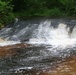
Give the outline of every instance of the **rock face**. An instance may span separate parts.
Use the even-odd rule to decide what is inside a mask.
[[[17,54],[18,50],[18,49],[22,48],[26,48],[31,46],[30,45],[21,43],[21,44],[12,45],[0,47],[0,57],[12,56],[13,55]]]

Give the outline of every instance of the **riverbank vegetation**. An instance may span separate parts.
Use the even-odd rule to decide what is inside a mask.
[[[11,22],[14,18],[13,9],[13,5],[10,3],[13,1],[9,0],[0,0],[0,28],[5,26],[7,23]]]
[[[60,16],[75,16],[76,14],[76,1],[74,0],[13,0],[14,10],[14,12],[17,16],[26,17],[41,16],[53,16],[51,17]]]
[[[52,17],[67,16],[76,16],[76,0],[0,0],[0,27],[2,27],[8,23],[10,23],[15,17],[22,18],[38,17]]]

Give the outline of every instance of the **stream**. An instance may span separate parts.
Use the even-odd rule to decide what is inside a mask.
[[[48,19],[42,18],[44,19],[36,18],[38,19],[26,20],[18,20],[14,23],[10,24],[6,27],[1,30],[0,31],[0,75],[76,75],[76,41],[76,20],[74,19]]]

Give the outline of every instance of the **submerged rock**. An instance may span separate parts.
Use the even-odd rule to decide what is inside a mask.
[[[64,61],[57,64],[56,65],[55,69],[43,72],[42,72],[38,75],[76,75],[76,56],[74,56],[64,59]]]
[[[41,70],[39,71],[33,69],[29,70],[25,70],[23,69],[22,71],[22,69],[14,75],[76,75],[76,56],[74,56],[66,58],[62,61],[61,61],[58,63],[54,65],[53,64],[54,68]],[[51,66],[50,65],[50,67],[51,67]]]
[[[58,64],[57,65],[56,69],[49,72],[48,75],[76,75],[76,56],[71,56],[73,57],[70,57],[64,60],[62,63]]]
[[[22,48],[26,48],[32,46],[28,44],[20,43],[22,44],[18,44],[5,46],[0,47],[0,57],[4,57],[8,56],[6,57],[11,56],[17,54],[18,50],[20,50]]]

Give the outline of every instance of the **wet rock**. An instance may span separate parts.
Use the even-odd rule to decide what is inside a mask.
[[[13,45],[5,46],[0,47],[0,57],[4,57],[8,56],[6,57],[11,56],[16,54],[20,51],[17,51],[21,49],[19,48],[26,48],[32,46],[28,44],[20,43],[22,44],[17,44]]]
[[[73,57],[70,57],[64,60],[65,61],[59,64],[57,64],[57,66],[55,70],[49,71],[51,72],[47,75],[76,75],[76,56],[71,56]]]
[[[42,72],[38,75],[76,75],[76,56],[74,56],[64,59],[64,61],[60,63],[57,64],[55,69],[43,72]]]

